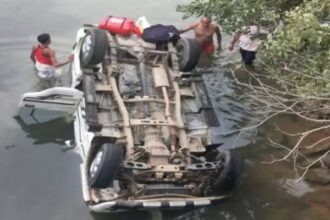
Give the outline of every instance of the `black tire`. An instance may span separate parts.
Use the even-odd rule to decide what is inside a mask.
[[[224,151],[220,151],[217,157],[218,162],[220,160],[223,165],[223,166],[218,177],[214,183],[214,188],[217,193],[223,193],[230,192],[237,184],[239,180],[243,167],[243,161],[239,154],[238,154],[234,152]]]
[[[180,38],[176,44],[177,56],[178,54],[179,70],[182,72],[188,72],[193,70],[196,66],[198,62],[200,56],[201,50],[199,45],[197,41],[193,39]]]
[[[95,155],[90,165],[88,170],[89,178],[89,183],[92,188],[106,188],[110,186],[115,178],[123,160],[123,147],[118,145],[109,143],[105,143],[100,148]]]
[[[80,53],[80,57],[82,65],[95,65],[100,63],[104,58],[108,43],[107,42],[107,35],[105,30],[97,29],[88,29],[84,38]]]

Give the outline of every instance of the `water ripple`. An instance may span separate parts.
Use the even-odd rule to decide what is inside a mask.
[[[29,50],[33,47],[31,46],[37,44],[36,40],[33,38],[26,37],[28,38],[4,38],[0,39],[0,52],[9,51]],[[55,49],[58,54],[67,54],[72,50],[73,44],[73,40],[72,42],[64,38],[56,38],[53,42],[51,46],[51,47]]]

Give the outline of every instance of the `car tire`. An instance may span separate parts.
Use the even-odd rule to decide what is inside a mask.
[[[123,147],[118,145],[109,143],[104,143],[96,153],[89,167],[89,183],[92,188],[106,188],[110,186],[115,178],[123,160]]]
[[[107,46],[107,35],[105,30],[98,29],[94,28],[96,29],[88,29],[87,28],[85,37],[84,37],[80,53],[80,57],[82,65],[95,65],[100,63],[104,59]]]
[[[188,72],[193,70],[197,65],[200,56],[201,50],[199,45],[197,41],[193,39],[182,38],[181,37],[176,44],[177,56],[178,54],[179,70],[182,72]]]
[[[243,161],[240,155],[234,152],[226,151],[220,151],[217,157],[217,161],[221,161],[222,164],[219,176],[216,179],[214,183],[214,188],[217,193],[223,193],[230,192],[237,184],[239,180],[242,171],[243,165]]]

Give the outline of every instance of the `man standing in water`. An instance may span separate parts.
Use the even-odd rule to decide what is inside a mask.
[[[51,79],[57,77],[61,74],[60,70],[58,69],[57,68],[65,65],[73,61],[73,55],[70,55],[66,60],[62,62],[58,62],[56,58],[55,51],[48,46],[51,44],[51,39],[49,34],[45,33],[44,34],[40,34],[37,38],[39,44],[32,47],[32,50],[30,56],[31,59],[35,65],[35,66],[38,71],[38,75],[40,78],[47,79]]]
[[[261,43],[260,39],[258,37],[259,33],[259,29],[256,25],[252,25],[254,26],[251,26],[247,29],[241,32],[236,32],[233,36],[233,38],[229,50],[233,50],[236,43],[239,42],[240,51],[241,55],[243,61],[246,66],[252,67],[253,61],[254,61],[256,57],[256,53],[258,48]]]
[[[217,48],[220,52],[221,48],[221,43],[222,37],[220,31],[220,29],[216,24],[212,23],[212,22],[211,18],[207,17],[202,17],[198,23],[194,24],[189,27],[185,29],[179,30],[180,34],[186,32],[190,30],[194,30],[195,34],[195,39],[200,43],[202,51],[203,52],[208,55],[214,54],[215,48],[213,41],[213,37],[214,33],[216,34],[217,38],[218,47]]]

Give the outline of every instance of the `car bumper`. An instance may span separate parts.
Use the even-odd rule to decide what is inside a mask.
[[[192,208],[197,207],[206,206],[217,203],[228,198],[228,194],[224,196],[209,197],[201,198],[175,199],[171,198],[154,199],[142,200],[132,200],[130,201],[126,200],[122,200],[103,202],[96,204],[87,204],[90,209],[95,212],[105,213],[125,211],[134,210],[148,210],[157,208],[158,209],[179,209]]]
[[[90,210],[95,212],[102,213],[118,212],[122,211],[137,210],[163,209],[182,209],[206,206],[217,203],[224,200],[229,198],[229,195],[225,195],[205,197],[183,198],[173,198],[164,196],[164,197],[152,199],[121,200],[105,201],[97,203],[92,203],[88,192],[87,183],[84,177],[84,167],[82,163],[80,167],[81,169],[82,182],[83,196],[85,201]]]

